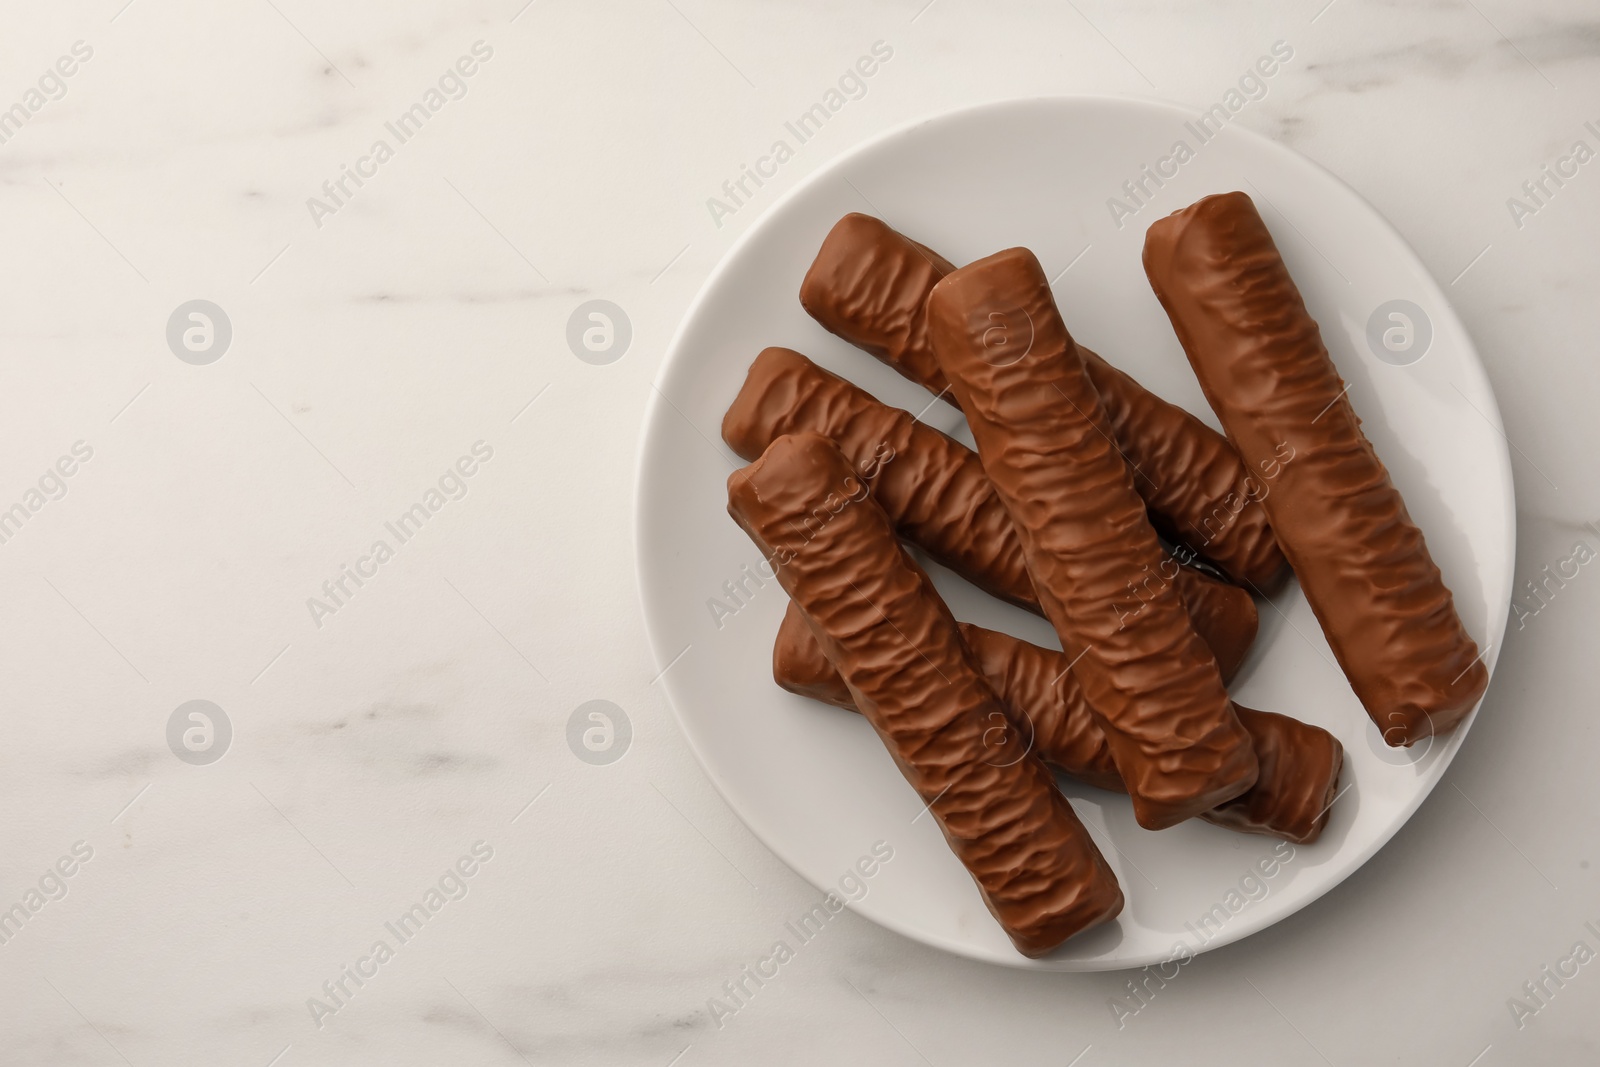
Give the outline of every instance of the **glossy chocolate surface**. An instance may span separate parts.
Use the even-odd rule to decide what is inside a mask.
[[[1122,893],[1105,860],[1037,757],[995,759],[989,732],[1007,719],[999,699],[979,674],[948,610],[925,573],[912,561],[852,465],[833,443],[817,434],[780,436],[754,463],[729,477],[729,512],[774,565],[777,578],[806,618],[817,640],[846,683],[855,704],[868,719],[974,879],[987,905],[1022,954],[1040,957],[1080,931],[1116,917],[1123,904]]]
[[[1040,610],[1019,541],[1006,511],[975,452],[902,410],[887,405],[790,349],[768,348],[758,355],[722,424],[722,437],[738,455],[753,461],[774,440],[787,433],[816,432],[833,440],[866,480],[901,537],[919,546],[937,561],[993,595],[1036,612]],[[1250,594],[1192,569],[1166,563],[1196,629],[1214,653],[1225,680],[1238,669],[1256,635],[1260,617]],[[1127,610],[1135,610],[1141,589],[1136,584]]]
[[[1048,764],[1085,783],[1116,792],[1126,792],[1100,726],[1089,709],[1062,653],[974,625],[958,624],[976,664],[1005,707],[1016,731],[992,737],[997,746],[1019,740]],[[1235,706],[1235,711],[1250,734],[1261,767],[1256,784],[1244,794],[1199,817],[1239,832],[1260,833],[1307,845],[1318,838],[1326,824],[1343,760],[1343,746],[1329,732],[1286,716]],[[846,684],[826,657],[797,607],[789,604],[772,651],[774,681],[785,690],[852,711],[857,710]]]
[[[1467,634],[1421,533],[1365,434],[1318,330],[1249,196],[1238,192],[1208,197],[1151,225],[1145,242],[1144,266],[1217,416],[1239,454],[1251,465],[1278,461],[1281,468],[1263,505],[1334,653],[1357,696],[1390,745],[1406,745],[1454,726],[1471,711],[1487,687],[1488,673],[1475,643]]]
[[[1158,530],[1174,543],[1186,545],[1233,578],[1265,595],[1279,588],[1290,572],[1258,500],[1269,488],[1260,472],[1249,471],[1224,438],[1185,410],[1158,397],[1093,352],[1080,346],[1085,367],[1102,399],[1112,433],[1136,475],[1135,484]],[[928,340],[925,304],[933,285],[955,269],[948,260],[871,216],[855,213],[843,217],[830,231],[801,285],[801,304],[824,328],[861,348],[934,393],[954,400]]]
[[[937,358],[971,426],[982,467],[1009,512],[1045,616],[1052,623],[1090,706],[1100,720],[1141,825],[1158,830],[1222,804],[1252,787],[1258,763],[1247,732],[1234,713],[1213,654],[1196,634],[1166,566],[1170,561],[1153,528],[1074,343],[1054,304],[1047,277],[1031,252],[1019,248],[1001,252],[959,269],[936,284],[928,300],[929,331]]]

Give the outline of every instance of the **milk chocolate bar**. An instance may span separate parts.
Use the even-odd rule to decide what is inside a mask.
[[[1258,500],[1272,489],[1266,471],[1247,469],[1225,439],[1192,415],[1148,391],[1093,352],[1080,346],[1084,365],[1103,402],[1111,432],[1135,473],[1135,487],[1145,501],[1157,530],[1174,543],[1188,546],[1236,580],[1268,595],[1284,582],[1289,570]],[[927,295],[938,281],[955,269],[947,260],[871,216],[855,213],[844,216],[830,231],[801,285],[801,305],[826,329],[861,348],[934,393],[950,398],[949,385],[929,345],[925,309]]]
[[[1104,730],[1141,825],[1157,830],[1220,805],[1247,791],[1256,781],[1258,764],[1249,735],[1235,715],[1213,655],[1196,634],[1173,583],[1154,582],[1135,611],[1125,610],[1127,583],[1157,572],[1167,558],[1110,431],[1105,412],[1051,296],[1048,280],[1033,253],[1018,247],[987,257],[944,277],[929,295],[927,311],[934,352],[968,419],[982,465],[1013,521],[1042,608],[1074,665],[1073,672]]]
[[[1289,456],[1262,505],[1352,688],[1390,745],[1406,745],[1450,729],[1469,713],[1487,688],[1488,673],[1418,529],[1361,427],[1344,385],[1256,207],[1245,193],[1235,192],[1206,198],[1151,225],[1146,238],[1143,265],[1209,400],[1237,452],[1251,465]]]
[[[799,298],[804,309],[825,328],[881,360],[907,378],[943,395],[948,388],[928,340],[924,303],[933,286],[956,267],[933,251],[906,237],[873,216],[853,212],[840,219],[830,231],[803,280]]]
[[[1102,855],[1036,756],[996,761],[985,743],[985,732],[1006,721],[1001,703],[976,669],[951,616],[929,580],[901,546],[888,520],[842,452],[819,434],[781,436],[757,461],[729,477],[729,512],[773,564],[779,581],[803,613],[828,658],[835,663],[857,707],[866,716],[972,876],[985,902],[1020,952],[1033,958],[1049,952],[1074,934],[1115,917],[1124,903],[1121,891]]]
[[[973,451],[904,411],[883,404],[864,391],[788,348],[767,348],[753,362],[744,385],[723,419],[722,435],[733,451],[748,460],[756,459],[778,436],[805,431],[820,433],[834,441],[857,468],[902,537],[924,549],[934,559],[994,595],[1037,612],[1040,608],[1012,522]],[[1166,558],[1157,573],[1128,577],[1121,610],[1136,613],[1149,586],[1170,580],[1178,589],[1195,627],[1212,650],[1226,679],[1238,669],[1255,637],[1259,620],[1251,595]]]
[[[980,672],[989,681],[1015,729],[990,735],[998,757],[1010,744],[1030,745],[1044,762],[1085,783],[1116,792],[1126,792],[1102,731],[1070,673],[1066,655],[1001,633],[961,622],[958,626]],[[1251,737],[1261,769],[1254,787],[1199,818],[1241,832],[1264,834],[1304,845],[1315,841],[1324,830],[1343,762],[1343,747],[1327,730],[1281,715],[1235,705],[1235,712]],[[779,630],[773,653],[773,676],[779,687],[854,712],[856,708],[847,686],[829,662],[798,609],[791,602]]]

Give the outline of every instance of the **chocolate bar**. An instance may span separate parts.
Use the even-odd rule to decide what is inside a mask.
[[[1185,545],[1237,581],[1267,595],[1279,588],[1290,572],[1258,500],[1270,491],[1270,480],[1246,468],[1225,439],[1189,413],[1151,393],[1089,349],[1079,346],[1086,369],[1103,402],[1111,432],[1135,473],[1135,483],[1159,532],[1177,545]],[[949,385],[929,345],[925,309],[926,296],[940,279],[955,269],[949,261],[873,217],[852,212],[831,229],[803,281],[800,294],[802,306],[826,329],[869,353],[932,392],[950,398]]]
[[[1055,629],[1089,705],[1099,719],[1141,825],[1159,830],[1229,801],[1254,785],[1259,767],[1249,735],[1234,712],[1213,655],[1197,636],[1174,585],[1159,572],[1167,558],[1109,429],[1106,414],[1053,300],[1047,278],[1032,252],[1016,247],[965,266],[936,283],[927,302],[929,329],[935,354],[969,422],[984,471],[1010,515],[1044,613]],[[1145,597],[1130,611],[1126,591],[1129,581],[1144,583]]]
[[[1030,747],[1044,762],[1085,783],[1116,792],[1126,792],[1102,731],[1071,674],[1066,655],[992,630],[960,622],[959,627],[975,663],[1001,701],[1014,729],[989,736],[998,759],[1008,755],[1007,746]],[[1325,827],[1343,762],[1343,748],[1328,731],[1281,715],[1235,705],[1235,712],[1251,736],[1261,769],[1254,787],[1199,818],[1241,832],[1265,834],[1305,845],[1317,840]],[[785,690],[855,712],[856,708],[847,686],[829,662],[797,607],[790,603],[779,629],[773,652],[773,679]]]
[[[1040,609],[1016,533],[975,452],[900,409],[893,408],[792,350],[770,347],[759,354],[722,423],[722,437],[737,454],[751,461],[783,434],[807,431],[830,437],[853,463],[903,538],[924,549],[934,559],[991,594],[1038,613]],[[1125,612],[1137,614],[1149,586],[1170,580],[1178,589],[1197,631],[1211,648],[1226,679],[1238,669],[1254,639],[1260,619],[1250,594],[1169,559],[1163,559],[1156,574],[1129,576],[1121,603]]]
[[[925,301],[933,286],[956,267],[932,250],[902,235],[877,218],[853,212],[840,219],[830,231],[802,282],[799,298],[804,309],[825,328],[871,354],[906,377],[940,395],[949,389],[927,338]]]
[[[1006,718],[999,700],[975,667],[953,619],[929,580],[899,542],[889,521],[851,464],[833,443],[817,434],[780,436],[755,462],[728,478],[729,512],[773,564],[779,582],[800,608],[829,660],[836,664],[855,704],[868,719],[978,885],[982,898],[1022,954],[1040,957],[1083,929],[1111,920],[1120,912],[1124,898],[1107,863],[1037,757],[994,760],[984,734]]]
[[[1271,494],[1261,502],[1336,657],[1357,696],[1390,745],[1401,746],[1452,728],[1472,710],[1488,686],[1488,670],[1455,610],[1453,598],[1384,466],[1363,432],[1344,385],[1263,220],[1247,194],[1234,192],[1207,198],[1150,226],[1143,255],[1147,274],[1229,439],[1248,465],[1281,463]]]

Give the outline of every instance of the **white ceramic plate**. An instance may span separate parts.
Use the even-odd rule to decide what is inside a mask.
[[[726,799],[767,846],[816,887],[829,891],[881,840],[894,856],[850,893],[856,911],[908,937],[973,958],[1032,969],[1095,970],[1146,965],[1234,941],[1297,911],[1352,874],[1399,829],[1441,777],[1472,723],[1413,751],[1387,749],[1342,677],[1298,586],[1263,606],[1260,639],[1231,691],[1242,704],[1292,715],[1333,731],[1347,750],[1342,793],[1321,842],[1298,848],[1192,821],[1159,833],[1137,827],[1126,798],[1063,781],[1074,806],[1100,842],[1127,895],[1121,918],[1034,962],[1017,955],[866,721],[783,692],[770,679],[770,650],[787,598],[775,582],[750,579],[761,556],[726,514],[725,479],[739,462],[719,440],[720,419],[764,345],[791,346],[898,407],[923,410],[928,395],[810,321],[796,299],[801,278],[829,227],[847,211],[871,212],[961,264],[1014,244],[1031,247],[1052,275],[1057,301],[1074,335],[1159,393],[1216,424],[1139,264],[1144,231],[1153,220],[1211,193],[1242,188],[1254,196],[1347,382],[1366,429],[1423,530],[1469,630],[1493,664],[1506,622],[1513,570],[1514,507],[1511,473],[1495,400],[1470,340],[1435,282],[1397,233],[1353,190],[1289,149],[1230,125],[1202,144],[1186,112],[1161,104],[1095,97],[1013,101],[955,112],[885,135],[825,167],[775,203],[726,255],[687,314],[662,367],[641,448],[636,549],[648,630],[664,685],[694,750]],[[934,576],[957,616],[1058,648],[1043,621],[990,599],[945,572]],[[1148,177],[1138,205],[1123,188],[1148,166],[1176,172],[1159,187]],[[958,414],[938,404],[924,420],[964,434]],[[1399,352],[1368,343],[1368,319],[1377,316]],[[1412,341],[1383,305],[1411,301]],[[1181,165],[1171,155],[1180,140],[1193,151]],[[1112,213],[1112,196],[1134,211]]]

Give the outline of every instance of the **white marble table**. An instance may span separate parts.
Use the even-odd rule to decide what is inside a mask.
[[[418,1064],[1079,1063],[1586,1064],[1600,1051],[1600,966],[1571,963],[1577,941],[1600,951],[1594,650],[1600,582],[1588,567],[1513,621],[1485,711],[1443,785],[1395,840],[1348,883],[1286,923],[1197,961],[1118,1028],[1124,975],[1028,975],[949,958],[845,914],[729,1017],[707,1008],[817,895],[746,831],[703,777],[662,698],[639,619],[630,528],[637,431],[669,335],[713,263],[777,195],[830,158],[884,129],[969,102],[1043,93],[1131,93],[1208,107],[1276,40],[1295,54],[1237,121],[1292,145],[1351,183],[1398,226],[1453,294],[1495,381],[1517,469],[1520,580],[1600,540],[1594,467],[1600,162],[1563,162],[1578,139],[1600,150],[1600,26],[1591,1],[1032,3],[479,0],[320,6],[301,0],[98,0],[8,10],[0,51],[0,162],[0,368],[0,599],[0,803],[0,928],[0,1064]],[[736,205],[721,192],[877,41],[892,51],[865,89]],[[601,766],[575,757],[567,723],[591,699],[612,702],[632,727],[625,757]],[[632,340],[611,363],[579,360],[567,341],[568,318],[594,298],[624,309]],[[199,298],[220,307],[209,323],[174,311]],[[1529,198],[1547,163],[1569,176]]]

